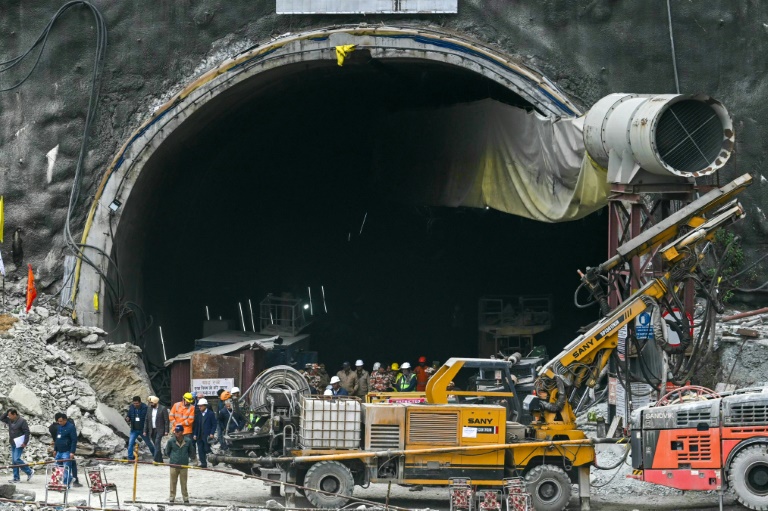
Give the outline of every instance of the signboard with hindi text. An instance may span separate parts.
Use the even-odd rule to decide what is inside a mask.
[[[217,391],[222,388],[228,390],[235,386],[235,382],[234,378],[209,378],[207,379],[192,379],[191,381],[192,393],[195,395],[202,391],[206,397],[217,397]]]

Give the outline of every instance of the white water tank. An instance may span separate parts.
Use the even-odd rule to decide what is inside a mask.
[[[307,398],[302,401],[302,406],[300,419],[299,440],[302,447],[308,449],[359,449],[361,444],[362,405],[357,399],[332,398]]]
[[[589,156],[600,165],[608,168],[608,181],[616,183],[635,183],[638,179],[653,182],[695,178],[711,174],[723,167],[730,157],[734,146],[734,134],[732,122],[727,111],[721,103],[707,95],[646,95],[617,93],[609,95],[598,101],[587,113],[584,122],[584,143]]]

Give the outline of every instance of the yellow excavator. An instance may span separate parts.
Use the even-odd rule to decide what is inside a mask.
[[[535,420],[528,426],[516,422],[517,402],[507,360],[450,358],[429,381],[422,402],[380,403],[311,396],[308,383],[296,370],[282,365],[263,372],[243,396],[242,406],[249,410],[251,428],[227,435],[232,455],[210,457],[214,463],[223,462],[272,482],[276,494],[282,488],[290,505],[295,492],[304,493],[316,507],[342,508],[352,497],[353,486],[372,482],[408,485],[448,485],[457,478],[470,481],[473,487],[500,490],[509,478],[522,478],[536,511],[563,511],[571,498],[571,484],[578,484],[583,509],[589,509],[590,469],[595,459],[594,443],[577,426],[569,396],[597,384],[599,376],[619,344],[620,332],[643,312],[650,312],[656,341],[665,351],[683,356],[691,340],[685,339],[677,345],[668,338],[661,314],[661,302],[683,282],[696,276],[706,247],[717,231],[745,216],[742,207],[732,198],[752,183],[749,174],[709,192],[619,248],[615,257],[581,274],[582,283],[600,305],[603,318],[569,344],[540,370],[536,383],[537,394],[524,400]],[[653,252],[660,254],[668,269],[663,276],[652,279],[612,311],[607,304],[607,275],[629,262],[634,257]],[[451,390],[449,384],[462,369],[475,369],[493,388],[468,391]],[[467,400],[482,398],[482,404],[469,404]]]

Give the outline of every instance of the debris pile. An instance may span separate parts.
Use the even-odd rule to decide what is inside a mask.
[[[768,313],[741,317],[742,313],[738,311],[728,311],[718,322],[716,326],[716,341],[718,348],[721,365],[721,381],[727,386],[724,390],[768,384],[768,366],[765,362],[768,358]],[[736,316],[736,319],[727,319]]]
[[[32,307],[28,314],[21,312],[0,314],[0,410],[16,408],[28,422],[32,438],[24,453],[24,459],[29,462],[49,459],[49,448],[52,442],[48,428],[54,421],[55,412],[64,412],[75,421],[79,434],[78,455],[110,456],[125,450],[128,427],[123,418],[124,412],[133,395],[146,396],[153,393],[139,356],[140,349],[131,344],[109,344],[105,343],[106,332],[98,328],[76,326],[68,316],[53,314],[44,306]],[[10,464],[9,450],[0,448],[0,465]],[[0,426],[0,441],[8,441],[4,436],[6,428]]]

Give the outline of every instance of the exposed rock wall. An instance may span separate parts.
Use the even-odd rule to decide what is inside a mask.
[[[280,16],[274,13],[274,0],[216,0],[136,3],[93,0],[103,14],[109,29],[109,46],[102,87],[102,99],[87,158],[82,198],[73,220],[76,232],[83,224],[89,200],[110,161],[134,129],[156,108],[199,74],[249,46],[279,34],[344,23],[425,25],[474,37],[543,70],[585,108],[611,92],[675,92],[675,85],[665,5],[651,2],[536,0],[511,1],[459,0],[458,15],[384,16]],[[0,246],[12,279],[23,279],[26,262],[34,263],[43,289],[61,277],[64,220],[86,109],[95,34],[92,16],[84,9],[73,9],[57,23],[36,70],[20,88],[0,94],[0,192],[6,196],[6,230],[8,239],[17,227],[23,228],[24,260],[18,268],[13,264],[8,243]],[[764,214],[768,205],[768,180],[762,177],[768,110],[764,99],[768,78],[761,70],[768,67],[768,41],[763,20],[768,18],[768,2],[675,2],[671,8],[681,92],[705,92],[723,101],[733,115],[737,137],[735,156],[720,178],[721,182],[744,172],[756,172],[759,181],[747,193],[748,220],[739,226],[749,254],[765,252],[768,227]],[[31,45],[56,8],[47,0],[6,0],[0,8],[1,57],[17,55]],[[4,88],[22,78],[30,68],[23,68],[16,73],[4,73],[0,79]]]

